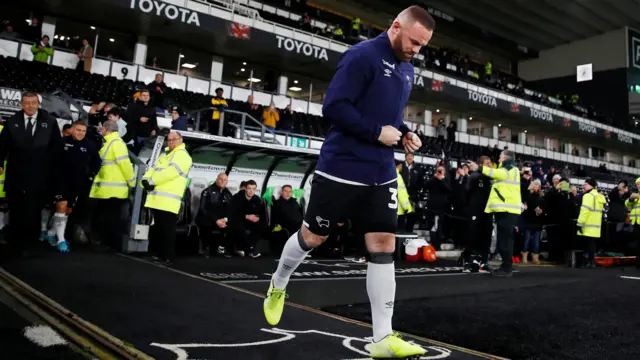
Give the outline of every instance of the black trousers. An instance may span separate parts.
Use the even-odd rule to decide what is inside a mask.
[[[161,258],[170,261],[174,261],[176,252],[176,232],[178,215],[167,211],[152,209],[154,224],[150,230],[150,242],[154,244],[157,254]]]
[[[124,237],[126,233],[128,224],[127,223],[128,216],[127,199],[109,198],[111,199],[92,199],[91,224],[90,238],[93,244],[99,244],[110,247],[117,251],[121,251],[123,246]]]
[[[467,247],[468,241],[468,233],[470,222],[468,215],[462,212],[457,212],[453,214],[452,223],[452,237],[454,244],[457,249],[461,249]]]
[[[235,227],[231,227],[227,236],[228,240],[226,242],[228,245],[228,250],[232,252],[234,245],[236,250],[240,250],[248,252],[252,250],[260,239],[259,229],[255,226],[251,226],[251,224],[245,224],[241,225],[236,225]]]
[[[634,234],[635,246],[635,250],[637,259],[636,260],[636,267],[640,269],[640,225],[638,224],[634,224],[636,225],[633,225]]]
[[[480,255],[482,259],[483,263],[487,263],[490,250],[493,227],[493,216],[483,212],[472,217],[468,224],[468,243],[463,253],[463,258],[468,262],[473,253]]]
[[[512,270],[512,262],[514,243],[514,237],[515,227],[518,219],[518,215],[503,212],[495,213],[497,228],[497,248],[499,253],[502,258],[502,263],[501,268],[508,270]]]
[[[8,241],[13,251],[20,252],[31,249],[37,246],[40,230],[41,211],[46,201],[45,195],[38,193],[25,191],[7,192],[7,199],[10,212],[10,219],[9,236]]]
[[[228,245],[225,243],[228,241],[225,237],[226,233],[226,229],[220,229],[217,225],[213,224],[212,226],[202,226],[200,230],[200,235],[202,243],[209,248],[209,255],[213,255],[217,253],[217,247],[222,246],[226,248]]]
[[[428,212],[427,219],[427,223],[428,229],[430,233],[431,244],[438,250],[441,244],[445,238],[444,225],[445,227],[445,217],[442,213]],[[431,230],[437,225],[436,232]]]

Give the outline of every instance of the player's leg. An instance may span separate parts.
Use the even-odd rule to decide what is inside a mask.
[[[51,219],[52,211],[49,206],[50,205],[46,205],[41,211],[40,228],[40,235],[39,240],[41,241],[45,241],[45,240],[49,241],[50,237],[48,232],[49,228],[49,223]]]
[[[55,208],[55,213],[52,220],[51,228],[49,229],[50,241],[60,252],[68,252],[69,250],[68,242],[66,241],[65,236],[66,228],[68,220],[68,213],[69,209],[67,200],[56,201]]]
[[[403,358],[423,355],[426,351],[419,346],[406,342],[393,333],[392,324],[396,285],[393,255],[395,248],[395,231],[397,223],[397,182],[387,185],[371,187],[365,197],[359,199],[362,203],[358,205],[362,209],[358,215],[356,228],[360,228],[365,234],[365,239],[370,258],[367,269],[366,286],[371,305],[373,336],[373,343],[370,347],[370,354],[372,358]]]
[[[311,250],[321,245],[329,235],[330,230],[350,207],[347,205],[350,198],[348,189],[353,186],[340,183],[316,175],[313,180],[309,203],[301,229],[291,235],[284,245],[277,269],[273,276],[264,304],[264,311],[267,322],[274,326],[279,323],[283,309],[286,295],[285,290],[291,276],[297,268],[307,256]]]

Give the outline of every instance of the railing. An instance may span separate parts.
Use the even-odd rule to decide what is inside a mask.
[[[229,113],[232,114],[240,115],[240,124],[229,123],[230,125],[236,127],[239,131],[239,135],[241,139],[245,139],[245,135],[248,135],[245,130],[250,127],[247,124],[247,119],[255,125],[250,128],[260,132],[260,141],[264,142],[268,139],[270,142],[282,145],[277,139],[275,131],[266,127],[259,121],[247,113],[228,109],[220,112],[220,118],[218,126],[217,133],[220,136],[224,136],[225,114]],[[201,120],[202,111],[214,110],[215,111],[219,109],[216,107],[208,107],[190,111],[189,113],[195,120],[196,125],[195,126],[196,130],[200,130]],[[273,136],[267,138],[264,134],[269,134]],[[211,128],[208,132],[212,133]]]

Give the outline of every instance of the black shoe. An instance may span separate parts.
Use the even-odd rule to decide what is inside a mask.
[[[491,271],[491,275],[495,277],[512,277],[513,275],[512,269],[511,271],[509,268],[509,270],[502,268],[500,268],[496,270],[492,272]]]
[[[262,255],[258,252],[252,251],[250,251],[248,255],[250,257],[255,259],[256,258],[260,257]]]

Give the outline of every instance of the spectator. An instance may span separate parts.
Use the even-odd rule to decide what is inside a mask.
[[[436,128],[436,135],[438,143],[443,144],[446,140],[447,134],[447,130],[444,121],[440,120]]]
[[[92,211],[91,234],[91,240],[96,245],[109,246],[117,250],[121,248],[123,236],[126,232],[127,224],[127,212],[125,208],[129,194],[129,189],[135,186],[135,176],[132,164],[128,155],[128,150],[125,144],[117,133],[118,125],[113,121],[105,121],[100,129],[106,141],[99,152],[102,161],[102,165],[93,182],[89,197],[94,199],[94,207]]]
[[[416,209],[415,205],[418,200],[419,193],[422,189],[424,172],[423,168],[418,164],[414,162],[414,155],[411,153],[405,153],[405,161],[401,169],[401,173],[403,181],[407,189],[410,200],[414,209]],[[405,232],[413,232],[417,218],[416,211],[407,214]]]
[[[107,119],[116,123],[118,127],[117,133],[121,138],[125,138],[125,137],[127,133],[127,123],[121,117],[121,109],[117,107],[112,107],[107,113]]]
[[[20,37],[20,35],[16,32],[14,30],[13,26],[10,24],[6,24],[2,32],[0,32],[0,38],[15,39]]]
[[[28,27],[25,29],[24,34],[24,39],[30,42],[34,42],[36,43],[40,40],[42,35],[41,32],[41,27],[38,18],[34,17],[33,17],[30,22]]]
[[[62,130],[62,136],[64,137],[73,135],[72,134],[72,125],[70,124],[64,124]]]
[[[155,242],[160,261],[170,265],[175,259],[176,225],[178,221],[178,215],[182,206],[182,202],[188,182],[188,177],[192,164],[192,159],[187,151],[181,135],[177,132],[171,131],[167,137],[168,146],[152,167],[144,174],[141,184],[147,192],[145,207],[151,209],[154,221],[150,234],[150,242]]]
[[[292,185],[282,185],[280,197],[274,201],[271,211],[271,220],[272,230],[274,234],[272,238],[272,247],[275,253],[279,255],[285,243],[290,236],[300,229],[302,224],[303,216],[302,208],[296,198],[292,197]]]
[[[265,127],[271,130],[275,130],[280,119],[279,113],[275,106],[275,103],[272,101],[269,107],[264,109],[262,116],[263,124]]]
[[[33,59],[34,61],[47,64],[49,61],[49,57],[53,56],[54,50],[49,43],[49,36],[44,35],[39,43],[34,43],[31,48],[31,51],[34,55]]]
[[[103,99],[96,99],[91,105],[88,112],[88,121],[90,126],[98,126],[103,122],[107,120],[107,115],[104,109],[106,105],[106,101]]]
[[[245,190],[240,191],[234,195],[231,201],[229,215],[229,233],[236,242],[236,254],[241,257],[247,255],[252,258],[260,257],[262,255],[254,249],[265,224],[265,214],[262,200],[256,195],[257,185],[255,181],[250,180],[245,183]]]
[[[88,40],[86,38],[81,41],[83,45],[77,54],[79,60],[77,64],[76,69],[78,71],[91,72],[93,53],[93,49],[90,45]]]
[[[224,241],[227,229],[229,205],[233,196],[227,187],[228,177],[226,173],[220,173],[217,177],[215,183],[206,188],[201,195],[199,211],[196,217],[196,222],[200,228],[200,232],[203,242],[209,249],[210,257],[217,250],[218,254],[230,257],[229,247],[225,245]]]
[[[223,96],[223,89],[218,87],[215,91],[216,95],[211,99],[212,106],[217,108],[213,110],[212,119],[209,124],[209,133],[216,135],[224,135],[223,133],[219,133],[219,123],[221,118],[221,114],[225,111],[228,106],[227,102]]]
[[[149,90],[151,98],[151,102],[153,103],[155,107],[159,108],[164,109],[165,92],[167,88],[166,84],[163,81],[163,75],[159,73],[155,75],[155,79],[150,83],[147,86]]]
[[[51,201],[53,196],[59,195],[59,189],[56,189],[64,147],[57,121],[45,111],[41,109],[38,94],[31,92],[22,93],[21,105],[22,109],[6,121],[4,129],[0,134],[0,164],[6,164],[6,168],[10,169],[6,175],[4,188],[9,207],[11,211],[9,241],[16,255],[22,255],[24,251],[32,250],[38,239],[41,219],[40,212],[46,202]],[[0,168],[0,173],[4,173],[5,168]]]
[[[262,115],[262,106],[254,103],[254,97],[253,95],[249,95],[247,99],[247,103],[242,106],[239,110],[247,113],[255,119],[260,119]]]
[[[456,141],[456,137],[455,137],[457,129],[457,125],[455,121],[451,121],[449,125],[448,125],[446,129],[447,135],[447,140],[449,143],[453,143]]]
[[[608,240],[611,244],[611,250],[618,251],[623,248],[622,241],[627,239],[626,232],[623,231],[622,224],[626,223],[627,215],[628,212],[625,204],[631,195],[626,181],[621,181],[616,188],[609,193],[609,206],[607,214],[607,220],[609,224],[607,234],[608,232]]]
[[[293,131],[293,116],[290,103],[285,108],[280,114],[280,119],[278,129],[282,131],[288,132]]]
[[[155,136],[158,129],[158,127],[155,107],[150,103],[150,94],[148,90],[145,89],[140,91],[140,98],[134,103],[129,106],[125,115],[125,119],[128,124],[128,132],[126,141],[133,139],[136,151],[134,153],[138,152],[142,146],[143,141],[148,137]]]
[[[455,176],[451,183],[452,195],[452,208],[453,208],[451,221],[452,227],[452,238],[457,249],[461,249],[467,246],[466,241],[468,236],[467,229],[469,225],[468,220],[470,217],[466,191],[468,178],[468,166],[464,163],[459,163],[457,170],[456,168]]]
[[[188,119],[181,107],[173,107],[171,113],[172,122],[171,123],[171,130],[188,131]]]
[[[524,228],[519,230],[524,232],[524,241],[522,253],[522,261],[525,265],[528,261],[528,256],[531,252],[533,264],[539,264],[540,245],[543,221],[543,194],[541,191],[542,186],[539,180],[535,180],[530,183],[527,193],[523,199],[524,207],[524,211],[522,215],[522,219],[524,224]]]

